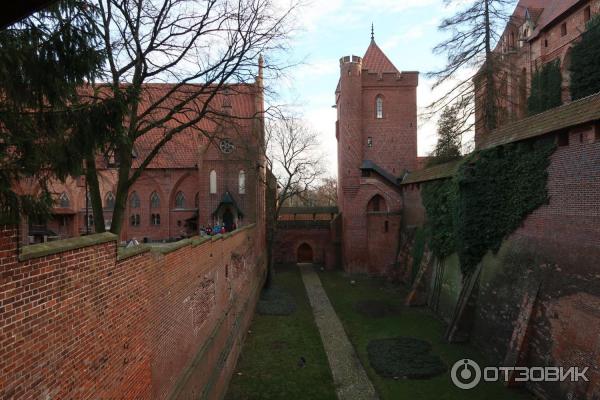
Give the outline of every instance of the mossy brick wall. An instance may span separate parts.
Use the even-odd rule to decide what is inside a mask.
[[[250,321],[265,271],[264,241],[257,237],[258,227],[249,227],[213,240],[187,240],[156,251],[117,253],[116,241],[109,234],[86,237],[87,242],[76,244],[84,238],[60,242],[44,247],[27,247],[18,258],[16,229],[2,226],[0,233],[0,398],[22,399],[27,398],[120,398],[133,399],[198,398],[219,398],[225,391],[228,380],[233,370],[246,329]],[[197,374],[200,367],[209,372]]]
[[[539,292],[529,327],[528,339],[521,355],[524,365],[571,366],[590,367],[587,375],[591,382],[569,383],[537,383],[528,385],[530,389],[547,398],[565,398],[570,393],[573,399],[600,399],[600,321],[600,273],[598,269],[600,262],[600,142],[596,126],[570,129],[568,146],[559,146],[551,156],[548,170],[548,188],[549,203],[538,208],[525,219],[520,227],[505,240],[497,254],[489,253],[484,257],[477,300],[477,306],[471,339],[493,363],[502,364],[508,349],[508,345],[516,327],[522,301],[526,292],[539,283]],[[447,284],[453,272],[460,274],[458,265],[452,261],[453,256],[445,260],[444,281],[439,303],[448,300],[452,304],[440,304],[439,311],[446,320],[448,309],[455,308],[457,297],[452,285]]]

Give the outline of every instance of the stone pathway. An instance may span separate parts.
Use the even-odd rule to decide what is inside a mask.
[[[318,275],[314,270],[312,264],[298,264],[310,303],[313,309],[315,320],[323,342],[336,388],[338,400],[371,400],[378,399],[375,390],[343,328],[342,324],[326,294]]]

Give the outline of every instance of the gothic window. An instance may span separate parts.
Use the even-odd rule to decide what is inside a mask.
[[[176,196],[175,201],[175,208],[181,209],[185,208],[185,197],[183,193],[184,192],[179,191]]]
[[[232,153],[235,147],[231,140],[225,138],[220,141],[219,146],[220,150],[225,154],[227,154]]]
[[[150,197],[150,208],[159,208],[160,206],[160,199],[157,193],[155,192],[153,192]]]
[[[246,178],[245,171],[240,169],[238,181],[239,185],[239,194],[245,194],[246,190]]]
[[[372,137],[368,137],[367,140],[367,146],[370,148],[374,147],[373,146],[373,141]]]
[[[139,226],[140,224],[140,215],[138,214],[132,214],[130,217],[130,222],[131,226]]]
[[[197,210],[199,207],[199,193],[197,193],[195,194],[194,205]]]
[[[210,173],[209,182],[210,180],[209,184],[210,194],[216,194],[217,192],[217,175],[215,170],[212,170]]]
[[[59,206],[62,208],[68,208],[70,205],[70,200],[66,192],[64,192],[60,195],[59,200]]]
[[[114,209],[115,205],[115,197],[112,192],[108,192],[105,198],[105,208],[110,209]]]
[[[91,195],[89,191],[86,194],[86,204],[83,206],[87,208],[92,208],[92,206]]]
[[[139,208],[140,206],[140,199],[137,193],[138,192],[133,192],[130,197],[130,202],[129,200],[130,208]]]
[[[379,94],[376,98],[376,118],[378,119],[382,119],[383,117],[383,97],[380,95]]]
[[[160,225],[160,214],[151,214],[151,225],[156,226]]]

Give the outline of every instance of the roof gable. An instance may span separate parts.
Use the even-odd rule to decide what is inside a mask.
[[[370,72],[375,73],[399,73],[398,69],[392,63],[375,42],[376,41],[372,40],[363,58],[362,64],[362,68]]]

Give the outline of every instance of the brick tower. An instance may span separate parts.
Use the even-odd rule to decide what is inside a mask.
[[[340,77],[336,92],[337,121],[336,126],[336,136],[338,144],[338,199],[342,220],[342,261],[345,269],[350,272],[364,272],[382,275],[394,262],[399,229],[402,204],[398,182],[405,172],[417,168],[417,115],[416,90],[418,83],[418,72],[399,72],[376,43],[372,32],[371,42],[364,56],[347,56],[340,59]]]

